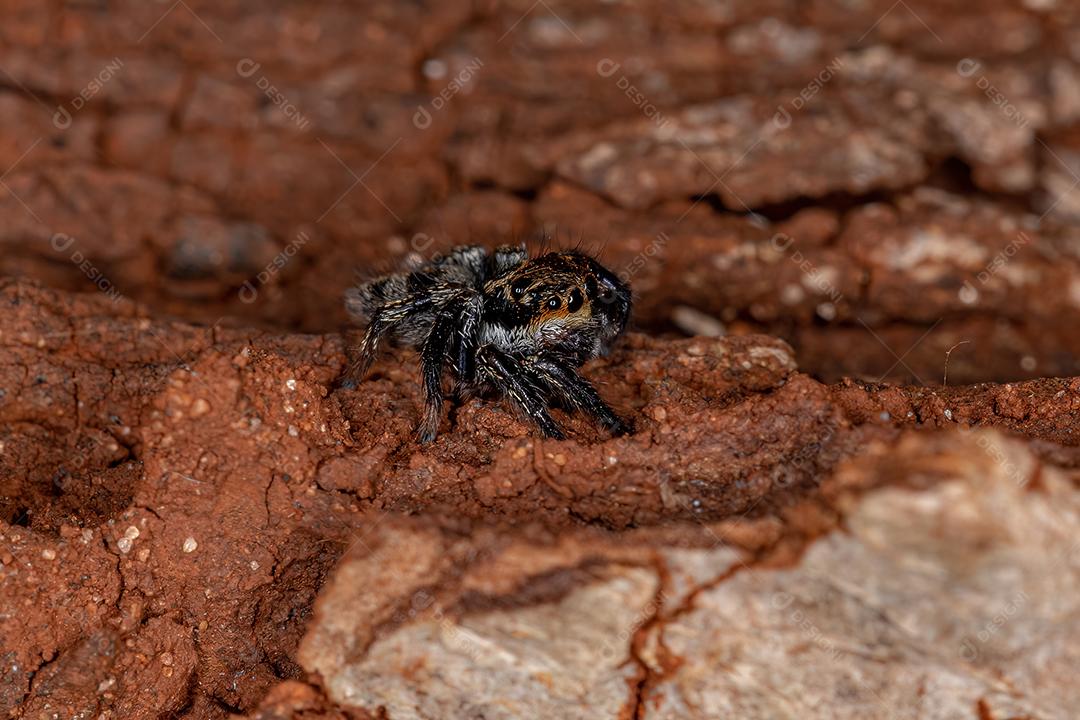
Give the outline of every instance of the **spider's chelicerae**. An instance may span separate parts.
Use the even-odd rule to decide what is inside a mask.
[[[370,365],[384,336],[420,350],[426,408],[417,432],[422,443],[434,439],[441,419],[443,374],[448,370],[461,396],[495,389],[551,438],[563,438],[565,434],[548,412],[552,406],[589,413],[613,433],[621,435],[630,429],[602,399],[595,388],[575,370],[587,360],[605,353],[614,339],[625,329],[632,308],[629,288],[593,258],[578,252],[552,252],[531,259],[523,247],[503,246],[491,251],[480,246],[459,246],[439,258],[399,273],[376,278],[346,292],[346,307],[351,316],[367,326],[357,358],[348,375],[359,381]]]

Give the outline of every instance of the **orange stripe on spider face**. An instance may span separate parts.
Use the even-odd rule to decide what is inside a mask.
[[[541,303],[540,310],[532,325],[537,326],[556,320],[567,321],[572,325],[586,323],[592,315],[592,305],[575,286],[557,296],[553,294]],[[557,300],[557,307],[554,301]]]

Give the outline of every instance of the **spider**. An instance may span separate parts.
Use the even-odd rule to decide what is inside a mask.
[[[548,411],[552,406],[588,413],[615,435],[625,434],[631,429],[602,399],[596,389],[575,370],[587,360],[606,353],[614,339],[625,329],[631,310],[631,292],[625,283],[591,257],[576,251],[551,252],[531,259],[524,247],[503,246],[491,251],[481,246],[459,246],[432,261],[414,264],[403,272],[376,278],[347,291],[345,305],[351,317],[368,326],[347,377],[361,380],[375,358],[384,335],[419,350],[426,409],[417,429],[418,440],[427,443],[436,437],[443,405],[442,380],[445,371],[450,371],[460,397],[493,390],[499,393],[550,438],[564,439],[564,432]]]

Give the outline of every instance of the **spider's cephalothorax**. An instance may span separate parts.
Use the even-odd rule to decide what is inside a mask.
[[[499,392],[550,437],[562,439],[564,433],[548,412],[551,406],[588,412],[617,435],[630,429],[601,398],[594,387],[575,371],[587,360],[601,355],[625,328],[632,308],[630,288],[592,258],[577,252],[552,252],[530,260],[524,248],[504,246],[491,251],[479,246],[460,246],[444,256],[401,273],[375,279],[346,292],[346,307],[352,317],[368,326],[349,376],[359,380],[374,358],[385,335],[420,351],[426,411],[417,433],[422,442],[434,439],[441,418],[443,374],[448,369],[462,395],[490,387]]]

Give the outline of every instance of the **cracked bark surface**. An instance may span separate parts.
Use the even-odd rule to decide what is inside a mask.
[[[843,515],[846,532],[831,532],[808,545],[800,557],[786,559],[776,543],[753,553],[716,539],[697,548],[575,530],[553,539],[512,532],[464,539],[417,522],[389,521],[344,557],[316,605],[314,622],[299,650],[300,661],[321,678],[329,698],[345,706],[382,708],[391,717],[622,717],[655,718],[765,717],[1069,717],[1078,700],[1069,679],[1077,651],[1077,494],[1074,475],[1043,465],[1023,443],[986,431],[932,435],[909,433],[894,445],[846,462],[823,489]],[[899,467],[912,485],[856,492]]]
[[[446,2],[440,3],[72,3],[10,1],[0,29],[0,501],[0,716],[280,720],[438,717],[1069,718],[1078,702],[1068,669],[1077,662],[1076,486],[1080,439],[1080,11],[1075,3],[1022,0],[703,3]],[[635,428],[614,440],[580,419],[565,418],[571,440],[542,441],[498,402],[471,401],[453,408],[430,447],[410,440],[421,403],[414,355],[391,351],[357,389],[334,388],[350,345],[340,295],[356,277],[463,242],[494,244],[541,236],[594,249],[635,288],[634,331],[584,371]]]
[[[660,707],[646,702],[668,653],[652,636],[671,618],[685,618],[742,563],[764,568],[796,561],[810,541],[854,516],[837,498],[869,487],[948,479],[951,472],[1004,474],[1018,487],[1038,488],[1075,466],[1080,384],[1076,379],[936,389],[845,382],[828,386],[798,372],[787,345],[765,336],[665,341],[631,335],[616,354],[585,369],[614,401],[637,419],[633,435],[610,440],[583,421],[567,419],[576,434],[570,441],[542,441],[500,404],[475,400],[458,407],[434,445],[418,446],[408,439],[421,405],[411,352],[391,353],[357,389],[331,389],[347,359],[340,336],[292,335],[191,326],[148,318],[138,306],[11,282],[3,286],[5,358],[0,367],[5,454],[16,473],[5,475],[1,579],[10,608],[40,606],[32,623],[13,611],[0,617],[10,664],[2,677],[5,702],[20,717],[47,708],[151,717],[174,711],[204,718],[256,706],[279,679],[315,678],[329,699],[360,714],[391,706],[391,717],[422,716],[434,707],[413,696],[422,668],[445,675],[452,659],[470,658],[477,675],[453,679],[461,713],[490,706],[510,681],[498,673],[513,667],[516,703],[539,703],[550,713],[644,716]],[[994,427],[1020,434],[1024,462],[1010,460],[969,427]],[[313,703],[305,686],[293,683],[266,701]],[[439,646],[468,617],[460,633],[486,649]],[[317,592],[323,617],[308,625]],[[403,680],[388,671],[416,664]]]

